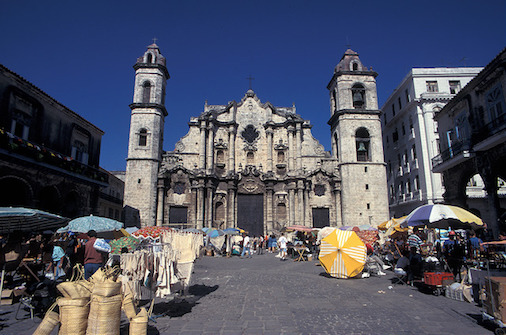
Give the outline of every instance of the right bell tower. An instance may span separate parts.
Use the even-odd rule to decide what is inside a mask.
[[[341,190],[341,209],[343,226],[352,226],[369,225],[376,226],[389,218],[388,193],[387,189],[386,166],[384,159],[380,116],[381,112],[378,108],[376,82],[377,73],[363,65],[358,54],[349,48],[335,68],[332,78],[327,87],[330,94],[331,116],[328,122],[331,128],[332,156],[337,159],[342,179]]]

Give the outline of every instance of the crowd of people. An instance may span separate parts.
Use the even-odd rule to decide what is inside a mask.
[[[457,231],[451,230],[447,232],[447,238],[442,239],[434,229],[428,230],[424,230],[414,226],[412,230],[409,234],[398,234],[389,239],[382,245],[376,242],[368,253],[368,259],[372,262],[371,257],[382,263],[377,268],[383,268],[392,267],[397,275],[411,285],[414,280],[423,278],[423,272],[430,271],[443,271],[449,268],[456,280],[462,280],[462,270],[472,263],[485,251],[482,240],[476,236],[476,232],[470,230],[466,231],[462,230]]]

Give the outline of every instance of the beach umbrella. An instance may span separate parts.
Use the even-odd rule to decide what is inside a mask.
[[[437,204],[432,205],[424,205],[419,207],[414,210],[401,222],[400,226],[404,228],[410,226],[426,226],[430,228],[438,228],[447,229],[450,227],[454,229],[461,229],[474,228],[472,229],[486,228],[486,226],[480,218],[465,209],[456,206]]]
[[[23,231],[45,231],[63,227],[70,219],[55,214],[35,209],[19,207],[0,207],[0,233],[5,234],[16,230]]]
[[[132,233],[132,236],[140,238],[146,238],[155,239],[159,238],[162,233],[166,231],[170,231],[172,229],[168,227],[158,226],[148,226],[143,228],[142,228]]]
[[[366,259],[366,246],[361,240],[355,232],[336,229],[329,234],[329,235],[322,239],[319,256],[320,263],[325,269],[327,273],[336,278],[348,278],[356,276],[363,270]]]
[[[69,231],[86,233],[91,230],[98,232],[107,232],[112,231],[119,230],[123,228],[123,223],[112,219],[93,215],[89,215],[71,220],[66,227],[58,229],[58,233],[68,232]]]
[[[239,235],[241,232],[241,230],[237,228],[227,228],[223,230],[224,234],[227,235]]]
[[[140,241],[136,238],[132,236],[126,236],[115,240],[110,241],[109,244],[111,247],[111,254],[120,254],[123,248],[127,248],[129,252],[131,252],[135,250],[140,243]]]
[[[213,238],[225,235],[225,233],[221,230],[214,228],[212,228],[206,231],[206,235],[210,237],[211,238]]]

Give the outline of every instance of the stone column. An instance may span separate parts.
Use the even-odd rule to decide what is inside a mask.
[[[197,208],[197,228],[204,228],[204,219],[205,201],[204,190],[203,185],[199,185],[198,189],[197,190],[198,195]]]
[[[207,141],[208,139],[207,150],[207,169],[210,174],[214,169],[214,138],[213,125],[209,124],[207,128],[208,132],[208,136]]]
[[[288,139],[289,153],[288,170],[291,171],[294,169],[294,155],[295,151],[294,142],[294,130],[295,130],[293,126],[290,126],[287,128],[288,132]]]
[[[199,168],[205,171],[206,165],[206,125],[205,121],[201,121],[200,124],[200,133],[199,154]]]
[[[159,179],[158,188],[158,197],[157,212],[156,225],[158,226],[162,226],[164,222],[164,217],[165,191],[165,186],[163,183],[163,179],[161,182]]]
[[[192,184],[191,193],[192,191],[191,208],[193,210],[190,210],[189,215],[189,221],[188,219],[189,226],[194,227],[192,228],[197,228],[197,224],[198,198],[198,188],[195,187],[194,181]]]
[[[229,182],[228,190],[227,209],[227,223],[226,227],[229,228],[233,228],[236,226],[235,221],[235,189],[231,182],[230,184]]]
[[[302,124],[297,122],[296,127],[296,134],[295,139],[296,153],[297,157],[296,158],[296,169],[300,171],[302,171],[302,156],[301,152],[302,142]]]
[[[335,204],[335,210],[332,212],[336,213],[336,226],[339,227],[344,225],[342,219],[342,214],[341,201],[340,196],[341,194],[338,188],[336,186],[333,191],[333,193]]]
[[[266,191],[266,206],[265,204],[267,214],[266,217],[266,227],[265,233],[272,231],[273,227],[273,189],[269,187]]]
[[[214,193],[212,188],[208,186],[206,190],[207,199],[206,200],[207,209],[206,212],[206,217],[205,219],[207,228],[208,227],[212,227],[213,219],[213,211],[214,213],[213,203]]]
[[[267,143],[267,172],[269,172],[273,171],[273,131],[270,126],[266,129]]]
[[[310,220],[310,211],[311,209],[309,203],[309,191],[307,183],[305,186],[305,189],[303,190],[304,194],[304,225],[312,227],[312,223]]]
[[[229,165],[228,170],[233,173],[235,172],[235,140],[236,130],[234,125],[230,125],[229,130]]]
[[[289,199],[289,212],[288,225],[293,225],[295,221],[295,192],[294,188],[290,188],[288,193]]]

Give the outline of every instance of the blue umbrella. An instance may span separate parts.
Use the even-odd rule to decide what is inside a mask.
[[[58,215],[35,209],[19,207],[0,207],[0,233],[7,233],[15,230],[30,231],[41,231],[55,229],[61,227],[67,223],[69,219]]]
[[[123,228],[123,223],[112,219],[96,216],[91,215],[89,216],[81,217],[71,220],[67,226],[60,229],[56,232],[60,233],[69,231],[86,233],[91,230],[95,230],[97,232],[105,232],[119,230]]]
[[[239,235],[241,233],[240,230],[241,229],[233,228],[226,228],[228,229],[224,229],[223,231],[225,235]]]
[[[211,238],[222,236],[224,235],[224,232],[221,230],[216,229],[214,228],[210,228],[205,234]]]

